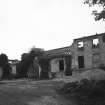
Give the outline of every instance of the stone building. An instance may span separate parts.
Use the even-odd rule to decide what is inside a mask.
[[[17,73],[17,63],[18,65],[20,61],[18,60],[9,60],[10,65],[11,69],[10,73],[15,77]]]
[[[36,74],[40,77],[46,74],[48,74],[49,77],[51,77],[54,73],[55,77],[60,77],[68,75],[72,75],[72,73],[79,73],[84,71],[88,69],[97,68],[102,64],[105,65],[105,33],[101,33],[103,34],[98,34],[85,37],[74,39],[74,40],[71,46],[69,46],[61,48],[49,50],[44,52],[44,53],[40,58],[41,63],[37,62],[40,64],[40,69],[39,74]],[[32,76],[36,73],[32,73],[34,72],[34,70],[32,66],[31,69],[28,73],[29,73],[29,76]]]
[[[83,71],[87,69],[96,68],[100,66],[100,64],[104,64],[105,66],[105,33],[101,33],[103,34],[98,34],[86,37],[78,38],[79,39],[74,39],[72,46],[71,44],[72,60],[72,68],[74,68],[73,70],[77,72],[79,69],[79,72]]]
[[[50,75],[55,74],[56,77],[61,77],[67,75],[71,75],[72,74],[71,67],[71,57],[70,46],[66,47],[50,50],[46,51],[46,57],[45,58],[49,60],[49,65],[50,63],[49,70],[49,76],[52,76]]]

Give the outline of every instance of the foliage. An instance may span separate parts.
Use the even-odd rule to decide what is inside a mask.
[[[10,72],[11,68],[9,63],[7,64],[3,67],[3,74],[2,78],[6,79],[10,79]]]
[[[105,70],[105,65],[104,64],[100,64],[99,67],[100,69]]]
[[[91,14],[95,15],[95,19],[96,21],[99,20],[103,19],[104,21],[105,17],[105,0],[85,0],[84,4],[85,3],[88,4],[90,7],[96,5],[98,5],[103,8],[102,11],[98,12],[97,10],[93,11],[93,13]]]
[[[27,77],[27,72],[29,67],[32,62],[32,59],[31,59],[29,54],[23,54],[21,62],[19,66],[20,66],[21,70],[18,71],[20,71],[20,75],[23,77]]]
[[[43,55],[44,53],[44,49],[32,47],[29,53],[32,58],[34,57],[38,57]]]
[[[3,71],[3,77],[1,78],[7,78],[5,79],[9,78],[10,70],[11,69],[10,65],[8,61],[8,56],[5,54],[1,54],[0,57],[0,67],[2,67]]]
[[[24,73],[27,72],[23,69],[22,64],[22,63],[21,61],[18,65],[17,63],[16,70],[17,70],[16,79],[19,78],[25,77],[26,74]]]
[[[17,68],[18,68],[18,76],[21,77],[27,77],[27,73],[30,66],[31,64],[32,66],[33,60],[36,58],[34,57],[38,57],[38,58],[43,55],[44,51],[43,49],[39,48],[33,48],[35,47],[31,48],[31,50],[27,53],[23,53],[21,57],[21,61]]]
[[[45,79],[49,78],[49,60],[45,59],[41,59],[40,58],[39,63],[41,67],[41,79]]]
[[[7,63],[8,65],[8,58],[6,54],[1,54],[0,57],[0,66],[4,67]]]
[[[91,80],[82,79],[80,83],[78,82],[69,83],[63,86],[64,87],[59,90],[62,92],[62,93],[67,95],[68,94],[70,95],[68,96],[74,97],[79,104],[82,105],[104,105],[105,103],[105,99],[104,101],[105,97],[105,80],[96,81],[94,80],[89,81]]]

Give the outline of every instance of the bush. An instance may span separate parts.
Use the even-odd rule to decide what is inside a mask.
[[[100,69],[105,70],[105,65],[104,64],[100,64],[99,67]]]
[[[77,82],[69,83],[64,85],[63,88],[60,89],[60,93],[61,92],[64,94],[69,94],[69,95],[74,97],[78,102],[80,105],[105,105],[105,80],[96,81],[94,80],[90,80],[92,81],[84,79],[79,82]]]
[[[44,70],[42,70],[41,73],[40,79],[48,79],[49,77],[48,71]]]

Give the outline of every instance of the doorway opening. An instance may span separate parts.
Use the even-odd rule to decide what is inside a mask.
[[[66,66],[65,73],[66,76],[72,75],[72,71],[71,67],[72,61],[72,57],[71,56],[67,56],[66,58],[65,56],[65,62]]]
[[[64,71],[64,60],[60,60],[59,63],[59,69],[60,71]]]
[[[84,56],[78,56],[78,63],[79,69],[84,68],[85,67],[84,62]]]

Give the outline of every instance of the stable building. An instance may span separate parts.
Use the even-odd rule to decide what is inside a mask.
[[[71,69],[72,59],[71,55],[70,46],[66,47],[56,49],[50,50],[49,50],[44,53],[46,53],[46,57],[45,58],[49,60],[49,75],[50,77],[55,74],[55,77],[60,77],[68,75],[71,75],[72,73]]]
[[[103,34],[98,34],[86,37],[78,38],[79,39],[74,39],[72,46],[71,44],[72,60],[72,64],[73,72],[79,72],[77,71],[81,72],[88,69],[94,68],[98,68],[101,64],[105,65],[105,33],[101,33]]]

